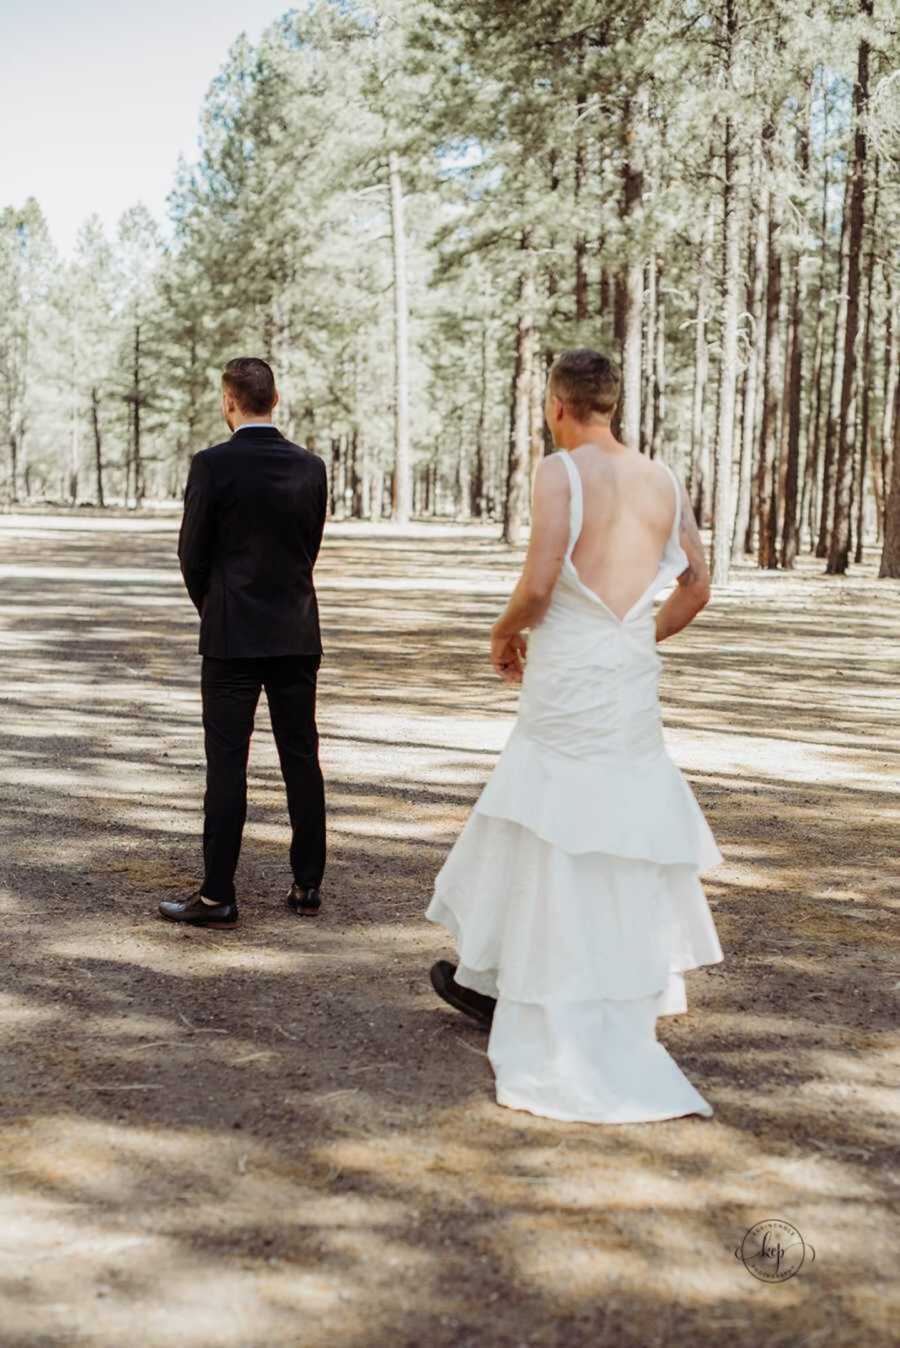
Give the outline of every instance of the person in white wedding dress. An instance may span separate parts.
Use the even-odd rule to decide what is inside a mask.
[[[491,659],[500,677],[522,685],[516,722],[495,767],[436,879],[426,916],[452,933],[459,962],[438,961],[431,970],[432,985],[443,999],[491,1028],[487,1048],[499,1104],[561,1120],[606,1123],[649,1121],[714,1112],[655,1036],[657,1017],[687,1011],[684,972],[724,958],[699,875],[723,859],[699,804],[664,744],[658,694],[661,665],[657,644],[688,625],[709,601],[709,575],[689,497],[668,466],[616,441],[609,426],[620,392],[617,366],[594,350],[564,352],[550,369],[545,412],[557,450],[540,462],[534,477],[531,538],[521,577],[491,636]],[[654,613],[654,596],[675,580],[675,589]]]

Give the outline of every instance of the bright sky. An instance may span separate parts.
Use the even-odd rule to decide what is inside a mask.
[[[68,254],[81,222],[96,211],[111,231],[123,211],[141,199],[158,218],[163,217],[166,196],[172,185],[179,151],[194,158],[202,99],[235,37],[244,30],[253,42],[275,17],[300,4],[293,0],[0,0],[0,206],[21,205],[30,194],[38,198],[59,249]]]

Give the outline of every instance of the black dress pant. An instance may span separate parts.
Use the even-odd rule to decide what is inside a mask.
[[[202,895],[223,902],[235,898],[234,878],[240,851],[247,804],[247,766],[255,713],[261,690],[265,689],[287,795],[292,834],[290,861],[295,881],[303,888],[317,888],[323,878],[326,851],[324,786],[318,758],[318,735],[315,716],[317,671],[322,657],[314,655],[222,659],[203,656],[201,683],[207,769],[203,844],[205,871]]]

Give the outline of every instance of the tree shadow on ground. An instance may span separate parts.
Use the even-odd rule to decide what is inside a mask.
[[[155,918],[157,899],[196,884],[202,764],[194,620],[171,571],[172,537],[123,533],[49,540],[19,565],[127,572],[128,580],[7,578],[0,608],[7,663],[0,757],[1,893],[8,971],[0,1001],[4,1049],[0,1155],[4,1173],[3,1345],[297,1345],[587,1345],[887,1344],[896,1312],[896,1107],[889,1093],[897,952],[889,871],[897,794],[879,732],[894,695],[881,667],[882,610],[854,611],[853,626],[819,639],[792,618],[789,662],[772,655],[795,604],[761,587],[768,617],[749,630],[728,599],[672,644],[664,698],[673,743],[727,858],[706,882],[726,961],[688,976],[689,1014],[659,1021],[659,1037],[717,1110],[714,1118],[609,1127],[561,1124],[496,1107],[484,1033],[434,1000],[426,968],[450,944],[421,918],[432,880],[508,733],[515,695],[493,681],[484,656],[485,632],[516,560],[489,539],[329,544],[321,559],[327,652],[321,679],[321,717],[330,809],[330,862],[322,916],[301,922],[284,909],[286,832],[278,764],[262,706],[251,761],[251,806],[240,874],[242,925],[236,933],[181,931]],[[767,1216],[791,1221],[815,1250],[815,1259],[785,1284],[758,1283],[734,1255],[747,1228]],[[441,592],[440,580],[475,576],[497,593]],[[405,594],[386,585],[409,575],[436,580],[435,589]],[[351,586],[355,578],[386,579],[384,593]],[[838,713],[825,703],[844,669]],[[785,761],[786,740],[807,749]]]

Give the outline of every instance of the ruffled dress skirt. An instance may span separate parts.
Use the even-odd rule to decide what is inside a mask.
[[[723,860],[700,806],[664,744],[658,698],[659,660],[649,602],[626,623],[611,615],[568,573],[563,576],[545,620],[532,632],[516,724],[488,781],[438,875],[425,915],[451,932],[458,950],[457,982],[498,999],[486,1052],[495,1074],[497,1103],[559,1120],[611,1123],[647,1121],[714,1112],[656,1037],[656,1018],[686,1011],[685,972],[724,959],[699,874]]]

